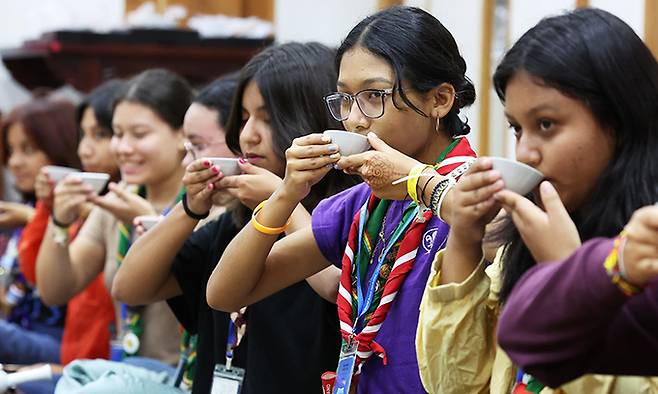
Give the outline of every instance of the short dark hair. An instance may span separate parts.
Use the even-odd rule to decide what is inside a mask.
[[[111,79],[98,86],[87,95],[80,103],[77,108],[76,117],[78,125],[80,125],[84,113],[87,108],[91,108],[104,136],[109,138],[113,135],[112,122],[114,103],[117,98],[125,86],[126,82],[119,79]]]
[[[600,9],[580,9],[563,15],[544,19],[522,36],[507,53],[497,68],[493,78],[495,90],[504,103],[508,81],[517,73],[526,72],[539,83],[557,89],[563,94],[580,101],[590,108],[598,123],[613,132],[617,142],[610,162],[600,176],[589,201],[571,214],[583,241],[599,236],[611,237],[619,233],[637,208],[654,203],[658,198],[658,63],[648,48],[629,26],[616,16]],[[501,300],[505,300],[518,280],[536,262],[511,223],[507,233],[508,246],[504,261]]]
[[[450,111],[440,122],[443,127],[450,136],[464,135],[470,133],[470,127],[458,117],[461,108],[471,105],[475,99],[475,89],[472,83],[466,76],[466,64],[451,33],[433,16],[420,8],[405,6],[397,6],[383,10],[364,19],[351,30],[337,51],[336,67],[339,68],[344,54],[354,47],[361,47],[388,62],[394,70],[396,78],[394,89],[398,91],[403,101],[422,116],[428,116],[411,102],[402,88],[402,80],[407,81],[415,91],[426,92],[444,83],[452,84],[456,92],[455,101]]]
[[[163,69],[150,69],[140,73],[129,80],[124,90],[115,101],[115,106],[124,101],[137,103],[146,106],[154,112],[166,123],[174,130],[180,129],[182,127],[185,114],[192,101],[193,95],[192,89],[186,80],[180,76],[170,71]]]
[[[270,121],[274,151],[278,158],[285,163],[285,152],[291,145],[295,138],[311,133],[317,133],[329,129],[343,129],[342,124],[332,118],[324,106],[323,96],[335,90],[337,77],[333,61],[335,52],[326,46],[318,43],[296,43],[292,42],[267,48],[250,60],[241,70],[238,84],[226,130],[226,139],[229,147],[235,154],[242,154],[239,144],[239,136],[243,127],[242,114],[242,100],[245,88],[250,81],[255,82],[263,98]],[[312,190],[308,197],[303,201],[303,205],[310,210],[322,199],[357,183],[358,179],[338,171],[330,171]],[[236,214],[236,222],[244,222],[244,215]]]
[[[3,163],[7,163],[9,157],[8,136],[8,131],[11,125],[19,123],[23,126],[25,132],[36,146],[43,151],[51,162],[56,165],[78,168],[82,167],[77,155],[78,131],[75,114],[75,107],[71,102],[61,99],[37,98],[12,110],[4,120],[1,130],[2,136],[2,155]]]
[[[238,84],[239,72],[235,72],[219,78],[215,80],[201,90],[193,100],[193,102],[203,105],[203,106],[218,112],[218,125],[222,128],[226,127],[228,120],[234,95]]]

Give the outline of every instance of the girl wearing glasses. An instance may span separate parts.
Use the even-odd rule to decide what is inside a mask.
[[[229,148],[226,141],[226,129],[230,112],[232,100],[237,86],[238,78],[237,72],[215,80],[199,92],[186,112],[183,124],[183,133],[186,139],[185,146],[187,154],[183,160],[183,167],[200,158],[217,157],[231,158],[236,156]],[[213,197],[213,208],[208,220],[215,218],[224,211],[225,207],[233,198],[229,193],[215,193]],[[140,232],[144,229],[140,223],[136,223]]]
[[[294,139],[310,132],[317,132],[339,126],[323,109],[322,97],[336,85],[336,72],[332,62],[335,52],[318,43],[289,43],[266,49],[251,60],[241,71],[227,128],[226,141],[233,152],[241,155],[241,175],[224,176],[221,168],[201,157],[189,164],[183,181],[187,187],[187,196],[164,220],[139,239],[129,252],[114,282],[113,295],[124,302],[139,303],[167,300],[179,320],[188,331],[197,335],[196,373],[185,377],[192,385],[193,394],[215,392],[224,382],[212,372],[231,370],[237,380],[242,379],[235,371],[245,370],[243,393],[311,393],[320,391],[320,376],[323,371],[335,367],[339,340],[336,308],[315,293],[332,293],[314,284],[335,283],[339,274],[333,266],[307,282],[301,278],[285,289],[280,289],[244,310],[240,306],[226,313],[212,310],[207,304],[205,294],[206,284],[225,247],[248,221],[252,209],[276,189],[285,173],[285,150]],[[312,208],[323,198],[356,184],[355,178],[336,172],[316,184],[300,205],[292,224],[293,228],[308,225]],[[227,191],[242,203],[192,233],[200,220],[207,215],[217,194]],[[326,274],[334,280],[322,280]]]
[[[188,154],[182,164],[186,166],[195,160],[204,157],[234,157],[226,142],[225,128],[227,124],[233,96],[237,83],[237,74],[232,74],[216,80],[199,92],[186,112],[183,124],[183,132],[186,139],[185,146]]]
[[[337,92],[324,97],[331,115],[350,131],[367,136],[375,150],[342,158],[338,147],[322,134],[313,134],[295,139],[287,152],[286,175],[282,184],[226,249],[208,283],[207,300],[214,309],[233,310],[252,303],[332,265],[342,267],[340,282],[331,284],[338,304],[344,356],[338,371],[337,384],[345,392],[353,371],[358,374],[358,393],[423,393],[414,347],[418,308],[434,254],[445,242],[448,226],[429,212],[419,210],[419,203],[406,199],[406,185],[391,186],[391,182],[408,174],[413,167],[425,171],[425,166],[446,160],[453,164],[438,166],[438,172],[445,175],[475,155],[462,135],[470,130],[458,117],[459,109],[474,101],[474,87],[465,76],[465,63],[452,36],[435,17],[417,8],[396,6],[366,18],[351,31],[338,50],[336,61],[339,70]],[[298,203],[308,194],[310,187],[332,172],[333,165],[361,176],[365,182],[320,203],[313,212],[311,225],[299,229],[278,242],[276,234],[288,228],[286,224]],[[436,178],[436,170],[430,166],[427,175],[418,181],[411,193],[423,196],[422,188]]]

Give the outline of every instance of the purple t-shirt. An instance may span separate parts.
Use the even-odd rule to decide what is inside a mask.
[[[389,363],[384,367],[381,357],[372,356],[362,367],[362,373],[359,379],[358,393],[425,393],[420,379],[415,349],[415,337],[419,314],[419,306],[428,278],[432,261],[437,251],[445,245],[449,226],[434,216],[427,225],[413,266],[400,289],[375,339],[386,351]],[[360,184],[322,201],[312,213],[312,227],[316,241],[324,256],[336,266],[341,267],[341,262],[347,242],[350,226],[355,215],[369,197],[371,189],[365,184]],[[384,232],[387,239],[401,220],[403,212],[410,202],[411,201],[392,201],[389,207]],[[372,270],[368,269],[368,279],[372,274]]]

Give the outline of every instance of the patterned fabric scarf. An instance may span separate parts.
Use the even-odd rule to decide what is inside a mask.
[[[144,306],[128,306],[122,303],[121,307],[123,323],[125,328],[125,334],[132,334],[139,340],[144,332],[144,324],[142,314]],[[118,225],[119,233],[117,263],[120,266],[132,243],[133,226],[120,221]],[[186,348],[192,346],[196,346],[196,339],[192,340],[183,335],[181,344]],[[124,357],[137,354],[139,347],[139,342],[136,345],[128,350],[124,348]],[[141,185],[135,190],[140,197],[146,198],[146,190],[145,186]],[[177,195],[172,206],[180,201],[185,192],[183,187]],[[163,213],[164,216],[172,207],[168,207]],[[196,348],[192,349],[196,355]]]
[[[379,271],[372,274],[378,276],[372,303],[364,317],[358,322],[356,306],[358,304],[356,294],[360,285],[353,280],[356,270],[368,265],[369,261],[359,258],[353,263],[354,252],[358,247],[357,242],[362,212],[357,213],[351,226],[348,238],[348,244],[342,262],[342,271],[337,302],[342,337],[347,343],[352,338],[358,342],[357,366],[366,361],[373,353],[383,358],[385,366],[387,362],[386,350],[374,340],[406,276],[413,266],[422,235],[431,216],[431,211],[424,212],[421,220],[413,219],[410,223],[409,219],[417,214],[418,208],[414,202],[405,211],[403,220],[398,227],[398,231],[406,231],[401,242],[397,242],[397,252],[393,246],[387,255],[395,255],[393,262],[383,263]],[[379,204],[379,199],[371,195],[366,205],[362,209],[367,209],[368,213],[375,211]],[[353,328],[356,324],[363,327],[359,333],[353,333]]]
[[[545,385],[537,380],[531,375],[526,373],[521,369],[519,368],[517,372],[516,382],[512,390],[512,394],[539,394],[545,387]]]
[[[362,243],[361,252],[359,256],[359,261],[372,263],[376,257],[375,253],[379,252],[379,258],[385,247],[384,233],[386,222],[386,213],[390,204],[390,200],[380,200],[370,215],[367,221],[367,227],[362,238]],[[393,261],[390,257],[394,252],[398,250],[400,243],[396,242],[386,257],[385,255],[385,261],[380,270],[372,303],[363,320],[369,320],[379,302],[385,281],[389,276]],[[357,275],[352,271],[352,296],[355,301],[358,296],[357,286],[362,286],[362,283],[357,283]],[[361,264],[357,267],[355,264],[352,270],[360,269],[360,278],[366,278],[369,264]],[[357,317],[357,305],[353,303],[352,308],[353,319]]]
[[[131,333],[135,335],[137,339],[141,338],[144,330],[142,315],[143,307],[139,306],[128,306],[122,303],[121,308],[121,316],[124,326],[124,335]],[[131,245],[132,241],[133,228],[132,225],[126,224],[119,220],[118,228],[119,232],[117,260],[117,266],[121,265]],[[135,346],[128,350],[124,348],[124,357],[137,354],[139,347],[139,342]],[[146,198],[146,190],[145,186],[141,185],[135,190],[140,197]]]
[[[373,353],[382,358],[385,366],[387,362],[386,350],[374,340],[406,276],[413,267],[417,251],[427,224],[432,216],[432,212],[427,210],[419,214],[419,209],[413,201],[407,208],[400,223],[394,232],[401,231],[405,233],[401,241],[396,241],[389,250],[385,251],[385,245],[379,246],[379,235],[385,226],[385,220],[390,201],[380,200],[371,195],[368,201],[354,217],[348,236],[348,243],[342,261],[342,270],[337,301],[341,332],[344,341],[357,340],[358,344],[356,371]],[[446,175],[468,161],[472,160],[476,155],[466,138],[456,138],[439,157],[435,168],[440,175]],[[367,271],[370,261],[374,264],[377,258],[384,260],[378,272],[373,272],[377,277],[371,304],[361,318],[358,317],[358,292],[363,283],[357,283],[357,269],[360,278],[367,282]],[[362,239],[358,239],[360,223],[365,217],[366,223]],[[408,228],[402,228],[404,222],[408,223]],[[385,257],[380,255],[386,251]]]
[[[189,334],[190,333],[184,330],[182,334],[180,346],[181,357],[180,360],[180,381],[187,387],[191,388],[196,374],[197,366],[197,344],[198,336]],[[181,383],[177,382],[176,387]]]

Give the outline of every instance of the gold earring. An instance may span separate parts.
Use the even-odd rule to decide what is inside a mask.
[[[440,118],[441,117],[437,116],[435,126],[435,130],[438,134],[440,131]]]

